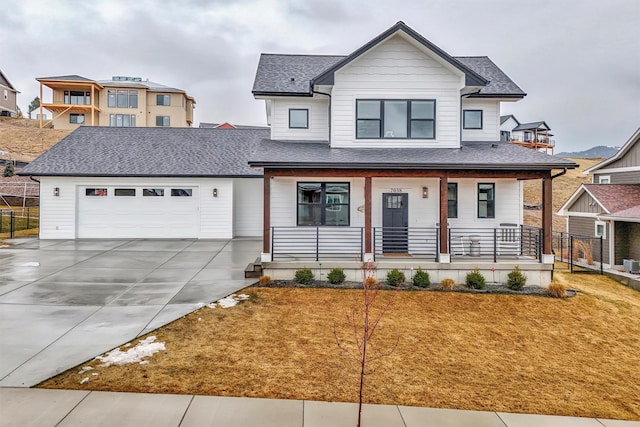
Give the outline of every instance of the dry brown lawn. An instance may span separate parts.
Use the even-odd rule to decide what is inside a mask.
[[[555,214],[582,183],[586,183],[590,182],[590,177],[581,173],[585,170],[593,166],[604,159],[591,159],[573,158],[567,160],[571,160],[580,165],[577,169],[572,170],[568,170],[566,174],[553,180],[553,231],[566,231],[566,219]],[[535,205],[541,204],[542,198],[542,184],[541,180],[529,180],[524,182],[524,204]],[[541,217],[541,211],[524,210],[524,224],[531,226],[541,227],[542,222]]]
[[[559,272],[556,279],[582,291],[574,298],[562,299],[525,296],[409,291],[386,291],[383,297],[396,296],[391,309],[384,316],[374,341],[374,349],[387,350],[399,338],[398,345],[392,355],[381,360],[366,380],[365,400],[373,403],[640,420],[640,293],[599,276]],[[95,360],[85,363],[96,369],[79,376],[77,367],[43,383],[40,387],[161,393],[177,393],[334,401],[357,401],[357,375],[335,343],[333,325],[337,325],[338,335],[346,340],[350,333],[343,320],[345,311],[355,304],[362,291],[356,290],[251,287],[243,290],[253,297],[229,309],[205,307],[152,333],[167,347],[150,358],[150,364],[102,367]],[[80,381],[87,375],[91,381],[81,385]]]
[[[71,132],[70,130],[48,129],[49,128],[39,129],[39,121],[36,120],[0,117],[0,150],[8,152],[3,157],[8,159],[27,162],[31,161],[54,145]]]

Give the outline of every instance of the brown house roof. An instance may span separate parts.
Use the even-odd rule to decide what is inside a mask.
[[[640,184],[584,184],[585,189],[612,215],[616,213],[640,206]]]

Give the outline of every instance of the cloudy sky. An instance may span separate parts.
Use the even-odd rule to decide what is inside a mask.
[[[98,80],[117,75],[137,76],[185,90],[197,100],[195,121],[266,125],[263,101],[254,100],[250,92],[260,52],[293,53],[348,54],[401,19],[452,56],[487,55],[529,95],[517,103],[503,103],[502,114],[515,114],[521,122],[546,120],[555,135],[558,151],[578,151],[597,145],[621,146],[640,125],[640,0],[238,0],[1,0],[3,18],[0,24],[0,67],[20,93],[18,103],[24,112],[40,89],[35,77],[75,74]]]

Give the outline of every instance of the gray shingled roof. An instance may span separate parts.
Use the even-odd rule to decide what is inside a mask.
[[[550,128],[544,121],[540,121],[538,122],[526,123],[520,124],[513,129],[513,131],[528,130],[544,129],[542,128],[543,124],[546,129],[550,130]]]
[[[262,171],[248,167],[248,157],[261,139],[269,137],[269,130],[251,129],[150,128],[80,127],[20,171],[20,175],[51,176],[117,176],[136,177],[217,177],[262,176]]]
[[[511,115],[506,115],[500,116],[500,123],[501,125],[505,123],[508,119],[513,118],[514,121],[519,124],[519,122],[515,116],[510,114]]]
[[[467,170],[475,169],[490,170],[546,170],[567,168],[572,169],[579,166],[574,162],[504,142],[462,142],[460,149],[444,148],[332,148],[325,142],[291,142],[264,140],[259,143],[255,152],[250,157],[249,163],[253,166],[262,167],[313,168],[326,168],[335,169],[354,168],[377,169],[428,169]]]
[[[310,81],[327,69],[333,66],[338,62],[346,58],[345,56],[293,55],[275,54],[262,54],[260,58],[252,92],[256,95],[264,94],[289,95],[311,95]],[[462,63],[468,68],[484,77],[489,83],[480,92],[480,96],[497,96],[501,95],[521,97],[527,95],[513,81],[488,58],[489,57],[452,57]]]
[[[484,77],[489,83],[479,91],[479,96],[493,96],[497,95],[518,96],[524,96],[527,94],[520,88],[490,59],[484,56],[472,57],[453,57],[458,61],[462,63],[472,70]]]
[[[309,81],[341,60],[346,56],[300,55],[270,54],[262,53],[260,58],[252,91],[255,94],[311,94]]]

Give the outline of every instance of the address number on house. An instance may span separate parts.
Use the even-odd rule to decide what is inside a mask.
[[[403,193],[403,189],[401,188],[391,188],[391,193]]]

